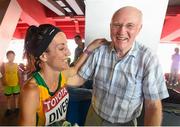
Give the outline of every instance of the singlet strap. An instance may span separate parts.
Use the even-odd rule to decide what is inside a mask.
[[[46,88],[47,88],[49,94],[52,96],[58,91],[61,86],[62,77],[60,72],[59,77],[58,86],[55,92],[50,92],[50,91],[47,85],[42,77],[39,72],[34,72],[33,75],[34,79],[35,79],[37,84],[42,86]]]

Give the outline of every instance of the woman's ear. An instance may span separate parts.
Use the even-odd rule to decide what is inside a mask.
[[[44,51],[40,57],[40,60],[44,62],[47,61],[47,55]]]

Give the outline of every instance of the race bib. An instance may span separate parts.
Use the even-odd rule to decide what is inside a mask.
[[[45,114],[45,125],[50,125],[55,122],[57,121],[64,120],[65,120],[66,115],[67,111],[68,104],[69,100],[69,95],[65,87],[64,87],[61,89],[53,96],[44,101],[43,102],[43,110]]]

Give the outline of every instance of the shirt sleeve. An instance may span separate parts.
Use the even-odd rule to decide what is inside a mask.
[[[165,82],[165,78],[160,64],[157,56],[150,54],[152,55],[147,55],[144,66],[144,72],[143,87],[143,91],[145,99],[149,99],[154,100],[167,98],[169,95],[167,89],[166,83]]]
[[[91,80],[93,75],[94,75],[95,70],[97,63],[97,58],[96,60],[97,56],[96,50],[97,51],[96,49],[94,52],[93,50],[93,53],[89,56],[87,60],[81,68],[78,73],[81,77],[87,80]]]

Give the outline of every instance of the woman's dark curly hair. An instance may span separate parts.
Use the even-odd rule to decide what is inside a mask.
[[[54,37],[54,36],[61,30],[56,27],[50,24],[43,24],[38,27],[33,25],[28,28],[26,34],[25,39],[24,50],[24,54],[27,59],[31,69],[33,68],[34,69],[35,68],[31,65],[34,65],[37,72],[38,71],[40,70],[40,58],[39,58],[42,53],[46,51],[49,45]]]

